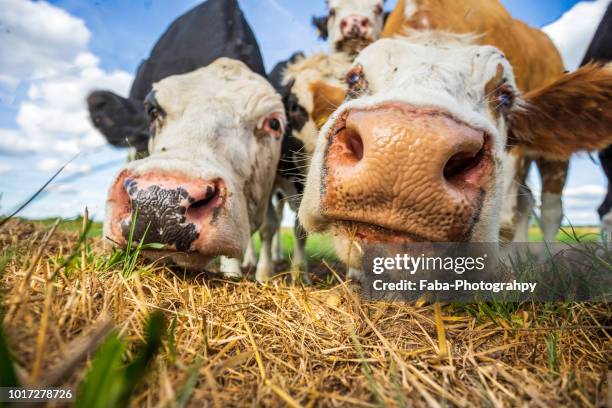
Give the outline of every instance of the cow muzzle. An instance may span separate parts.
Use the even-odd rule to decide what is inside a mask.
[[[112,186],[108,198],[108,216],[107,238],[124,247],[129,242],[155,243],[163,244],[163,249],[185,252],[197,252],[205,254],[215,251],[213,242],[218,229],[217,221],[223,212],[228,195],[224,181],[220,179],[207,180],[195,179],[182,176],[157,173],[131,174],[127,171],[123,171]]]
[[[350,15],[344,18],[340,21],[340,28],[342,35],[345,39],[364,39],[368,38],[371,34],[371,28],[372,24],[369,18],[361,15],[357,15],[353,14],[355,15]]]
[[[440,110],[414,107],[398,103],[384,103],[368,109],[344,111],[330,130],[326,152],[323,159],[320,212],[327,223],[339,228],[341,233],[363,241],[411,242],[415,241],[456,242],[469,241],[474,227],[478,221],[486,194],[493,182],[494,163],[492,159],[491,139],[485,132],[475,129]]]

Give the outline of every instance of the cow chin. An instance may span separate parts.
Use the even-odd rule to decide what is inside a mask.
[[[369,36],[365,37],[353,37],[347,38],[343,37],[336,41],[334,47],[336,51],[346,53],[350,55],[355,55],[372,43],[375,42],[373,38]]]

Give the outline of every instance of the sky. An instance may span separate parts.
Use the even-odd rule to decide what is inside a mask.
[[[200,2],[193,0],[59,0],[52,1],[0,0],[0,214],[7,214],[32,195],[63,164],[75,158],[41,197],[25,209],[21,215],[33,218],[75,217],[87,206],[95,218],[102,219],[107,188],[126,159],[126,151],[109,147],[89,122],[84,99],[90,90],[100,88],[109,89],[121,95],[127,94],[137,66],[148,54],[158,38],[173,20]],[[317,39],[316,30],[310,24],[310,16],[326,14],[325,0],[238,0],[258,40],[267,70],[299,49],[307,54],[327,50],[327,44]],[[544,30],[561,50],[567,69],[576,69],[610,0],[581,1],[565,0],[501,0],[513,16]],[[584,154],[572,159],[568,184],[564,193],[565,221],[575,225],[598,224],[596,210],[605,195],[606,180],[594,157]],[[532,171],[529,182],[537,196],[539,189],[538,172]],[[396,0],[386,0],[385,9],[392,9]],[[291,215],[287,214],[283,223],[292,226]]]

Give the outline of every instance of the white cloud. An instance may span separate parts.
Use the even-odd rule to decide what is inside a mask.
[[[16,155],[34,152],[42,147],[39,143],[29,138],[17,130],[5,129],[0,129],[0,153],[12,155]]]
[[[543,31],[547,33],[560,51],[567,69],[570,70],[575,70],[583,59],[587,49],[610,0],[598,0],[594,1],[583,1],[574,5],[571,9],[564,13],[560,19],[544,27]]]
[[[54,184],[50,185],[47,189],[48,192],[65,195],[74,195],[79,193],[79,189],[75,187],[76,186],[70,184],[58,183],[59,184]]]
[[[101,147],[107,142],[91,125],[85,101],[86,95],[93,89],[107,89],[120,94],[127,94],[133,76],[125,71],[107,72],[101,68],[99,58],[87,50],[87,44],[90,34],[84,22],[61,9],[44,2],[32,2],[20,0],[4,0],[0,13],[0,41],[5,40],[0,48],[0,84],[14,85],[23,81],[28,87],[26,96],[20,102],[16,119],[19,129],[0,129],[0,153],[13,155],[28,153],[53,153],[66,157],[82,150]]]
[[[37,165],[38,169],[47,172],[55,172],[65,163],[55,158],[45,158],[40,161]],[[66,166],[63,171],[63,172],[67,174],[86,174],[92,171],[92,166],[85,164],[72,163],[66,164]]]
[[[1,163],[0,164],[0,174],[8,173],[9,172],[13,170],[13,167],[9,165]]]
[[[564,190],[564,197],[589,198],[599,198],[605,195],[607,191],[607,189],[600,185],[584,185],[580,186],[569,187]]]
[[[74,63],[75,58],[80,53],[86,50],[87,44],[91,35],[84,22],[59,8],[42,1],[36,2],[20,0],[3,0],[0,9],[0,61],[0,84],[14,89],[21,81],[36,77],[41,77],[53,75]]]

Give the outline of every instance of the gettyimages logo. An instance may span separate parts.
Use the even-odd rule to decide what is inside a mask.
[[[381,274],[387,271],[395,270],[396,271],[404,271],[411,274],[415,274],[418,270],[431,271],[440,271],[453,272],[457,274],[462,274],[468,271],[483,271],[486,266],[486,260],[489,254],[485,253],[478,257],[452,256],[427,256],[423,253],[417,256],[412,256],[407,253],[402,254],[396,254],[395,257],[374,257],[372,271],[375,274]]]
[[[366,245],[362,259],[363,272],[362,293],[365,297],[375,300],[389,300],[412,301],[419,299],[443,301],[526,301],[607,301],[612,300],[612,252],[607,250],[607,244],[557,244],[549,245],[541,243],[525,244],[510,244],[500,249],[498,243],[414,243],[410,244],[384,244]]]

